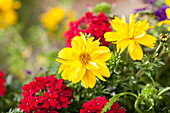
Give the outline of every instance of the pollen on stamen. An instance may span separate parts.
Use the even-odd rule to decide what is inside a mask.
[[[83,63],[81,64],[87,65],[85,64],[89,64],[88,63],[91,59],[89,54],[87,53],[81,53],[79,56],[79,61]]]

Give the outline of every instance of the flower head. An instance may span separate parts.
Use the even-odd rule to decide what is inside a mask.
[[[70,47],[71,47],[71,40],[77,35],[81,36],[80,35],[79,33],[81,32],[85,34],[86,32],[86,34],[90,34],[91,36],[95,37],[95,41],[96,40],[100,38],[100,41],[104,46],[109,45],[109,42],[106,42],[104,38],[104,33],[110,31],[111,31],[110,25],[109,21],[107,17],[104,13],[100,13],[98,16],[94,16],[93,13],[89,12],[88,12],[78,20],[74,22],[71,22],[69,26],[69,30],[64,34],[64,37],[66,37],[67,45],[65,46]]]
[[[161,26],[162,24],[166,24],[170,25],[170,19],[169,21],[170,17],[170,8],[167,8],[166,11],[166,13],[168,20],[164,20],[158,23],[158,26]],[[166,3],[169,7],[170,5],[170,0],[166,0]],[[170,27],[166,28],[169,30],[167,31],[170,31]]]
[[[167,19],[166,10],[168,7],[169,6],[163,5],[162,6],[162,7],[157,9],[155,12],[155,14],[156,18],[160,21],[162,21],[166,19]]]
[[[76,83],[80,81],[81,80],[85,88],[89,88],[87,87],[93,88],[96,82],[96,76],[100,79],[104,81],[106,80],[101,76],[108,77],[110,77],[110,73],[109,70],[106,65],[105,61],[109,59],[110,59],[111,55],[109,48],[108,48],[104,46],[99,46],[99,40],[93,41],[94,37],[89,38],[86,40],[87,37],[82,33],[80,31],[80,35],[82,36],[75,36],[72,40],[71,44],[72,48],[67,47],[61,50],[58,54],[59,59],[58,57],[56,60],[62,64],[59,69],[58,73],[61,73],[59,72],[63,71],[61,75],[63,78],[64,79],[71,81],[74,83]]]
[[[118,52],[122,53],[128,46],[128,50],[130,55],[133,60],[141,60],[143,56],[143,52],[141,46],[140,48],[140,44],[144,45],[148,47],[153,48],[154,46],[154,42],[155,44],[157,39],[153,36],[145,33],[150,28],[151,28],[147,22],[147,20],[141,21],[139,21],[135,23],[135,18],[136,18],[134,14],[131,14],[129,20],[129,24],[126,23],[126,20],[124,15],[123,14],[122,19],[117,18],[119,17],[115,17],[115,19],[110,22],[113,28],[116,32],[106,32],[104,35],[106,41],[110,41],[116,44],[117,48],[117,52]]]
[[[39,113],[48,113],[46,112],[59,113],[53,109],[56,109],[54,108],[61,109],[62,107],[67,108],[70,103],[70,101],[72,97],[71,92],[72,94],[72,89],[71,89],[64,84],[64,80],[62,79],[57,79],[52,75],[48,77],[47,76],[43,77],[37,77],[36,76],[35,81],[30,82],[29,84],[25,84],[22,88],[24,91],[22,94],[24,98],[21,100],[21,104],[19,106],[20,110],[22,110],[27,113],[34,112],[32,111]]]
[[[11,0],[0,0],[0,17],[1,15],[0,20],[0,28],[4,29],[8,26],[15,24],[17,22],[18,16],[16,12],[14,11],[19,8],[20,8],[21,4],[19,1]]]
[[[108,101],[104,95],[104,97],[100,96],[96,98],[96,101],[93,97],[91,101],[87,101],[87,103],[84,103],[83,106],[84,109],[80,109],[80,113],[101,113],[102,109],[106,105]],[[119,105],[117,101],[116,103],[115,103],[110,107],[112,108],[105,113],[125,113],[125,109],[124,108],[120,108],[119,110]]]
[[[5,79],[3,78],[4,76],[3,72],[0,71],[0,97],[4,96],[5,92],[6,93],[5,85],[4,82],[5,84]]]
[[[41,20],[44,26],[49,30],[53,31],[57,29],[59,22],[61,22],[63,20],[64,16],[64,10],[60,8],[56,7],[53,8],[49,11],[48,12],[41,15]]]

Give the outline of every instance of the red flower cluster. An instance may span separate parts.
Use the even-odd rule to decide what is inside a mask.
[[[83,108],[85,109],[80,109],[80,113],[101,113],[102,109],[107,103],[108,101],[104,95],[104,97],[100,96],[96,98],[98,100],[96,101],[93,97],[91,101],[87,101],[89,102],[83,104]],[[118,102],[117,102],[113,104],[110,110],[109,110],[105,113],[125,113],[125,109],[124,108],[120,108],[119,110],[119,106]]]
[[[4,76],[3,72],[0,71],[0,97],[4,96],[5,92],[6,93],[5,85],[4,82],[5,84],[5,79],[3,78]]]
[[[109,42],[106,42],[104,38],[104,33],[107,32],[112,31],[111,27],[109,26],[111,26],[108,19],[105,14],[101,12],[98,16],[94,16],[93,13],[89,12],[88,12],[83,16],[79,19],[79,20],[75,22],[71,22],[69,26],[69,30],[64,34],[64,38],[65,37],[67,38],[66,42],[67,40],[67,45],[65,46],[70,47],[71,47],[71,39],[75,37],[76,35],[80,35],[79,33],[81,32],[85,34],[85,33],[87,34],[91,34],[91,36],[95,37],[95,40],[99,38],[101,38],[100,41],[102,44],[102,45],[106,46],[109,45]]]
[[[71,89],[64,84],[64,80],[55,78],[53,75],[42,77],[35,77],[35,81],[30,82],[29,84],[25,84],[22,88],[24,91],[22,94],[24,98],[21,100],[21,104],[19,106],[20,110],[22,110],[27,113],[32,113],[34,110],[34,113],[58,113],[55,109],[61,109],[62,107],[66,108],[70,102],[71,98],[73,98],[71,94],[73,92],[72,89]]]

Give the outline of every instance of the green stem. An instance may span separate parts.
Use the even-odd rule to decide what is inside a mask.
[[[170,90],[170,87],[168,87],[162,90],[162,91],[158,93],[157,97],[158,97],[165,92],[169,90]]]
[[[149,77],[151,80],[153,84],[154,89],[155,88],[155,84],[154,80],[150,75]]]
[[[157,48],[153,54],[153,56],[156,56],[156,54],[159,50],[162,44],[162,42],[160,42]]]
[[[138,106],[139,100],[139,98],[136,99],[138,100],[136,100],[134,105],[135,109],[138,113],[142,113]]]

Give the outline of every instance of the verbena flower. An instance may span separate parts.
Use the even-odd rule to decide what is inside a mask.
[[[74,22],[71,22],[69,25],[69,29],[64,35],[67,39],[66,38],[67,43],[66,45],[67,47],[71,47],[71,40],[77,35],[81,36],[79,35],[80,31],[85,34],[86,32],[86,34],[90,34],[91,36],[95,37],[95,41],[96,40],[100,38],[100,41],[104,46],[109,45],[109,42],[106,42],[104,38],[104,33],[110,31],[111,31],[111,26],[107,17],[104,13],[101,12],[98,16],[96,16],[92,13],[90,12],[88,12],[78,20]]]
[[[158,23],[158,26],[161,26],[162,24],[166,24],[170,25],[170,19],[169,21],[170,17],[170,8],[167,8],[166,11],[166,13],[168,20],[165,20]],[[166,3],[169,7],[170,5],[170,0],[166,0]],[[170,27],[166,28],[169,30],[167,31],[170,31]]]
[[[167,19],[166,10],[168,7],[169,6],[163,5],[162,6],[162,7],[157,9],[155,12],[156,19],[160,20],[158,21],[162,21],[166,19]]]
[[[74,83],[76,83],[80,81],[81,80],[85,88],[89,88],[87,87],[93,88],[96,82],[96,76],[100,79],[104,81],[106,80],[101,76],[108,77],[110,77],[110,73],[109,70],[106,65],[105,61],[109,59],[110,59],[111,55],[109,48],[104,46],[99,46],[99,40],[93,41],[94,39],[94,37],[92,37],[86,40],[86,36],[82,33],[80,31],[80,35],[82,36],[75,36],[72,40],[71,44],[72,48],[67,47],[61,50],[58,54],[59,59],[58,57],[56,60],[61,63],[62,63],[59,69],[58,73],[61,73],[61,71],[63,71],[62,74],[61,75],[63,78],[64,79],[71,81]]]
[[[27,113],[33,112],[38,113],[59,113],[55,110],[54,110],[55,108],[59,109],[68,107],[68,106],[70,103],[71,98],[73,98],[71,94],[73,92],[72,89],[71,89],[64,84],[64,80],[62,79],[57,79],[52,75],[48,77],[47,76],[43,77],[35,77],[35,81],[30,82],[29,84],[25,84],[22,88],[24,91],[22,94],[24,98],[21,100],[21,104],[19,106],[20,110],[22,110]]]
[[[17,22],[18,16],[15,10],[19,8],[20,8],[21,4],[19,1],[11,0],[0,0],[0,28],[3,29],[4,29],[8,26],[15,24]]]
[[[45,27],[49,30],[53,31],[57,29],[59,22],[61,22],[63,20],[64,16],[64,10],[60,8],[56,7],[52,8],[47,12],[41,15],[41,21]]]
[[[126,23],[126,20],[124,15],[123,14],[122,19],[117,18],[119,17],[115,17],[115,19],[110,22],[112,26],[115,31],[116,32],[106,32],[104,35],[106,41],[110,41],[117,45],[117,52],[118,52],[122,53],[128,46],[128,50],[130,55],[133,60],[141,60],[143,56],[143,52],[141,46],[140,48],[140,44],[144,45],[151,48],[154,48],[154,43],[155,43],[157,39],[153,36],[145,33],[150,28],[152,28],[147,21],[148,20],[140,21],[139,21],[135,23],[135,18],[136,18],[134,14],[131,14],[129,20],[129,24]]]
[[[4,76],[4,75],[2,71],[0,71],[0,97],[4,96],[4,95],[6,92],[5,85],[5,81],[7,81],[3,78]]]
[[[104,95],[104,97],[100,96],[96,98],[96,101],[93,97],[91,101],[86,101],[88,102],[83,104],[83,109],[80,109],[80,113],[101,113],[102,109],[106,105],[108,101]],[[123,108],[119,108],[119,105],[117,101],[116,103],[115,103],[112,105],[110,110],[106,110],[108,111],[105,113],[125,113],[125,109]]]

